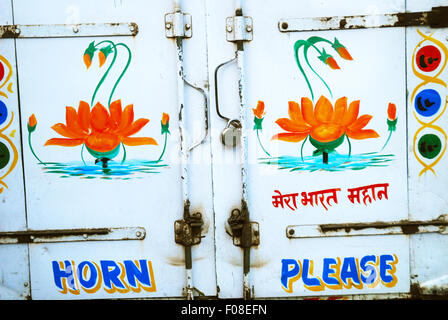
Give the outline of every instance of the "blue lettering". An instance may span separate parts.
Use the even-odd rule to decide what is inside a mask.
[[[341,270],[341,279],[345,284],[349,284],[348,279],[352,279],[355,284],[360,284],[360,282],[357,265],[356,261],[354,257],[346,257],[348,258],[344,258],[343,264]]]

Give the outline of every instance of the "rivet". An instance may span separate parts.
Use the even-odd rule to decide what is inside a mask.
[[[226,30],[228,31],[226,32],[230,32],[228,33],[232,32],[233,29],[232,26],[228,25],[230,26],[227,26]]]
[[[186,24],[185,27],[186,30],[188,30],[192,27],[191,26],[190,24]]]
[[[292,235],[290,236],[294,235],[295,231],[294,229],[289,229],[288,233],[290,234],[288,235]]]
[[[246,26],[246,30],[247,32],[251,32],[252,31],[252,27],[250,26]]]
[[[142,235],[141,231],[137,231],[136,234],[137,238],[140,238]]]
[[[281,28],[284,30],[288,28],[288,23],[287,22],[283,22],[281,25]]]
[[[76,33],[80,32],[79,31],[79,28],[75,26],[73,28],[73,32]]]
[[[170,29],[172,25],[170,24],[172,23],[166,23],[165,26],[166,29]]]

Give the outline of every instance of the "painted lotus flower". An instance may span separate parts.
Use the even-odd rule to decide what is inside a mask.
[[[31,132],[35,131],[37,125],[37,121],[35,115],[36,114],[32,114],[29,118],[29,120],[27,126],[29,132]]]
[[[66,107],[66,124],[60,123],[55,124],[52,129],[65,138],[52,138],[45,143],[46,146],[51,145],[70,147],[78,146],[84,144],[91,155],[97,158],[106,157],[110,159],[114,157],[118,154],[120,142],[128,146],[153,145],[157,145],[157,143],[153,138],[147,137],[130,137],[142,129],[149,121],[149,119],[140,118],[134,122],[134,113],[132,104],[127,106],[122,110],[121,100],[117,100],[111,103],[108,111],[102,104],[98,103],[91,109],[88,103],[80,100],[78,111],[74,108],[70,106]]]
[[[265,109],[265,105],[263,101],[258,101],[257,104],[256,108],[253,108],[254,120],[254,130],[262,130],[262,122],[264,118],[263,118],[265,114],[264,109]]]
[[[326,153],[331,152],[343,142],[345,136],[357,140],[379,137],[378,133],[371,129],[364,129],[371,119],[372,115],[363,115],[358,117],[360,102],[359,100],[351,102],[347,110],[347,98],[343,97],[337,100],[334,107],[326,97],[321,96],[314,108],[311,100],[305,97],[301,99],[301,107],[297,102],[289,101],[289,118],[280,118],[276,122],[279,126],[287,132],[279,133],[271,138],[289,142],[299,142],[309,137],[311,144],[317,148],[315,154]]]
[[[396,111],[396,105],[393,103],[389,103],[387,111],[388,117],[387,122],[389,131],[395,131],[396,129],[397,120]]]

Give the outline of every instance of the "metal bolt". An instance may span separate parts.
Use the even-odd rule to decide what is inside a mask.
[[[141,231],[137,231],[136,233],[136,237],[139,238],[143,235],[142,234]]]
[[[230,26],[227,26],[226,30],[228,31],[226,32],[230,32],[228,33],[232,32],[233,29],[232,26],[228,25]]]
[[[74,25],[73,30],[74,33],[78,33],[79,31],[79,29],[76,25],[75,27]]]
[[[33,240],[36,238],[34,236],[30,236],[30,239]]]
[[[288,28],[288,23],[284,22],[281,24],[281,28],[284,29],[284,30]]]
[[[29,283],[28,285],[28,282],[24,282],[24,286],[27,287],[28,287]]]
[[[130,23],[129,28],[131,32],[135,31],[135,28],[133,24],[131,24]]]
[[[88,235],[87,234],[83,234],[83,238],[86,239],[88,238]]]
[[[21,31],[20,28],[16,27],[15,29],[15,33],[18,34],[20,34]]]
[[[185,27],[186,30],[188,30],[192,27],[191,26],[190,24],[186,24]]]
[[[288,235],[292,235],[290,236],[294,235],[295,231],[294,229],[289,229],[288,233],[290,234]]]
[[[171,23],[166,23],[165,26],[166,29],[171,29],[172,26]]]
[[[249,24],[247,27],[246,25],[246,31],[248,32],[252,32],[252,28]]]

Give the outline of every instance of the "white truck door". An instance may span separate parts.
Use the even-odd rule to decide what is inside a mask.
[[[341,296],[352,297],[404,296],[414,294],[421,278],[428,281],[443,277],[443,261],[429,265],[428,259],[446,253],[444,232],[446,221],[438,218],[447,202],[442,190],[446,183],[442,154],[445,150],[446,134],[431,121],[440,116],[446,101],[445,82],[432,77],[444,71],[446,38],[445,29],[436,29],[444,17],[437,11],[410,1],[344,1],[344,5],[335,1],[275,2],[236,1],[209,5],[208,34],[214,45],[209,45],[209,73],[218,88],[213,92],[216,109],[211,124],[216,129],[212,140],[214,195],[216,217],[217,269],[219,296],[224,298]],[[438,38],[438,54],[425,53],[428,75],[415,67],[414,48],[437,43],[429,37]],[[426,84],[432,98],[422,97],[423,111],[413,111],[415,98],[411,93],[414,89],[416,98]],[[428,245],[440,238],[440,244],[432,244],[437,251],[429,254]],[[435,90],[439,90],[439,100],[435,101]],[[439,1],[435,1],[432,7],[444,5]],[[232,137],[240,144],[233,148]],[[428,193],[423,199],[415,194]],[[430,208],[426,198],[434,201]],[[230,138],[222,143],[222,136]],[[441,105],[440,110],[431,104]]]
[[[12,1],[13,8],[7,7],[7,21],[1,23],[17,25],[15,39],[1,40],[1,53],[13,66],[13,86],[0,88],[9,96],[7,102],[16,117],[4,134],[18,149],[22,146],[14,173],[7,177],[8,189],[2,188],[2,205],[9,210],[2,210],[2,231],[24,231],[28,244],[32,299],[88,299],[152,297],[216,296],[210,149],[206,115],[207,101],[204,89],[207,83],[205,28],[204,2],[185,4],[184,11],[196,13],[194,36],[184,38],[182,75],[177,71],[179,53],[175,38],[167,37],[167,16],[176,12],[171,2],[123,1],[38,1]],[[23,195],[22,163],[24,170],[26,205],[26,221]],[[8,250],[18,250],[1,245],[2,256],[13,256]],[[14,217],[10,225],[3,222],[6,214]],[[20,91],[17,97],[16,78],[20,83]],[[17,108],[20,100],[20,127]]]

